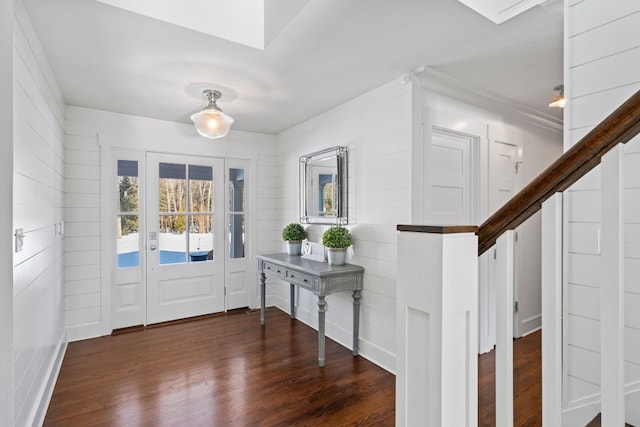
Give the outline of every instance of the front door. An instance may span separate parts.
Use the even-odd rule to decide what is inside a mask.
[[[225,252],[224,247],[224,160],[220,159],[147,153],[147,230],[146,235],[147,275],[147,324],[155,323],[225,311],[224,267]]]

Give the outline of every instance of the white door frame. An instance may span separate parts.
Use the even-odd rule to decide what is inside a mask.
[[[115,151],[119,150],[139,153],[142,157],[148,151],[230,159],[248,159],[251,176],[255,176],[258,153],[257,149],[252,148],[252,141],[263,142],[264,138],[258,137],[248,139],[243,132],[236,135],[233,131],[225,138],[224,144],[214,145],[210,141],[195,134],[186,134],[180,127],[164,126],[160,123],[157,130],[146,126],[142,134],[138,128],[124,127],[116,133],[112,131],[99,131],[96,138],[100,151],[100,190],[101,212],[108,213],[115,213],[114,181]],[[116,250],[115,243],[116,223],[113,215],[101,215],[100,226],[100,248],[101,252],[100,285],[101,295],[100,320],[94,324],[83,326],[82,337],[87,338],[108,335],[114,330],[112,297],[113,291],[113,271]],[[255,218],[256,178],[249,180],[248,199],[252,201],[247,214],[250,218]],[[254,308],[259,306],[257,284],[257,280],[255,286],[250,286],[247,292],[249,307]],[[255,256],[256,229],[249,233],[247,258],[252,260]],[[255,277],[257,273],[255,262],[249,262],[247,276]],[[255,220],[247,225],[255,229]],[[180,147],[181,151],[176,153],[176,147]],[[102,126],[105,130],[109,126]]]

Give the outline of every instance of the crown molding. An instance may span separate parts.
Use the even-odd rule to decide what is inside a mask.
[[[516,120],[559,133],[563,133],[563,121],[552,116],[536,110],[491,91],[479,87],[428,67],[424,66],[412,71],[423,89],[459,100],[476,106],[492,112],[511,117]]]

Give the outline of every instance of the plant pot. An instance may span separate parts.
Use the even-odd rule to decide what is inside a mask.
[[[337,266],[341,266],[345,265],[346,252],[347,248],[327,248],[327,252],[328,262],[329,265]]]
[[[300,256],[301,254],[302,241],[300,240],[295,241],[291,240],[287,240],[289,241],[286,241],[287,245],[287,254],[291,256]]]

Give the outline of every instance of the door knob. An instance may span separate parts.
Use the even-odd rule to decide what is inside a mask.
[[[153,251],[156,250],[156,246],[153,244],[151,244],[149,248],[152,252]]]

